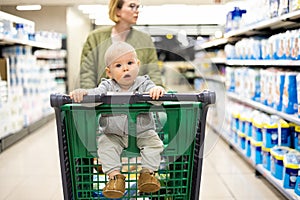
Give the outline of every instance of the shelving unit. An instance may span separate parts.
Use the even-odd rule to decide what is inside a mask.
[[[0,45],[12,45],[16,44],[21,45],[25,45],[34,47],[44,49],[51,49],[55,50],[56,49],[60,49],[62,47],[61,44],[49,43],[33,41],[29,40],[25,40],[12,38],[6,37],[2,35],[0,35]]]
[[[223,140],[228,143],[233,150],[238,153],[241,158],[256,170],[256,174],[258,171],[258,174],[263,176],[266,180],[268,180],[270,184],[271,184],[287,198],[287,199],[292,200],[298,200],[299,198],[294,192],[292,189],[285,189],[281,186],[283,185],[282,181],[278,180],[271,175],[270,171],[267,170],[260,164],[255,165],[252,161],[252,160],[245,156],[245,154],[242,149],[235,144],[233,143],[231,139],[226,137],[225,134],[222,133],[211,124],[208,124],[210,128],[220,135],[221,135]]]
[[[40,62],[44,65],[49,67],[51,73],[54,74],[58,89],[57,93],[67,93],[68,88],[67,85],[67,60],[66,62],[67,56],[67,52],[65,49],[61,49],[47,50],[43,49],[45,50],[36,50],[34,54],[37,58],[38,62]]]
[[[53,87],[52,83],[56,84],[51,77],[49,79],[50,71],[46,68],[41,67],[36,63],[36,59],[33,54],[33,51],[42,49],[47,50],[56,51],[62,48],[62,43],[56,35],[51,35],[53,38],[47,36],[44,38],[40,36],[36,42],[25,37],[15,38],[14,34],[10,34],[4,30],[4,32],[0,32],[0,54],[7,59],[2,59],[1,73],[5,75],[5,81],[7,82],[8,100],[2,101],[0,106],[1,116],[8,114],[6,122],[14,122],[7,125],[7,129],[1,131],[0,138],[0,152],[1,152],[28,135],[54,118],[54,112],[51,108],[49,102],[49,98],[47,94]],[[10,24],[17,23],[25,23],[33,29],[34,27],[34,22],[5,13],[0,11],[0,19]],[[19,116],[21,120],[15,123],[15,116]],[[26,111],[31,110],[29,109],[34,108],[29,115]],[[31,87],[36,84],[38,84],[35,87]],[[13,46],[15,48],[8,49]],[[14,53],[10,53],[12,49]],[[52,82],[48,82],[51,78]]]
[[[226,60],[224,63],[228,66],[279,66],[277,67],[284,66],[300,66],[300,61],[298,60]]]
[[[237,30],[233,30],[224,34],[224,38],[207,42],[198,47],[198,50],[208,50],[221,49],[227,44],[231,43],[232,44],[246,37],[253,36],[269,36],[275,33],[279,33],[287,30],[299,28],[300,26],[299,19],[300,21],[300,10],[257,23]],[[209,124],[208,120],[208,125],[217,133],[251,166],[255,169],[256,173],[261,175],[288,199],[296,200],[300,198],[295,193],[293,189],[287,189],[283,188],[283,182],[274,178],[270,172],[264,168],[262,164],[255,165],[246,155],[242,149],[236,144],[230,136],[229,130],[225,130],[223,126],[219,127],[215,125],[217,123]],[[300,125],[300,119],[296,114],[292,115],[284,113],[263,104],[241,96],[231,92],[224,91],[220,95],[216,91],[217,97],[225,95],[225,99],[239,103],[272,115],[276,115],[290,122]],[[222,63],[222,64],[233,67],[237,66],[262,68],[271,67],[286,67],[292,69],[297,69],[300,65],[299,60],[227,60],[217,59],[216,65]],[[210,83],[210,88],[220,87],[221,83],[225,89],[225,82],[219,81],[224,79],[224,77],[209,79]],[[213,64],[215,62],[213,58],[212,60]],[[215,116],[218,118],[221,116]],[[217,114],[219,114],[217,109]]]
[[[296,114],[294,115],[287,114],[276,110],[268,106],[266,106],[259,102],[257,102],[247,98],[241,97],[239,95],[232,93],[227,93],[227,97],[235,101],[237,101],[243,104],[249,105],[249,106],[261,111],[274,115],[280,116],[282,118],[288,121],[292,122],[296,124],[300,124],[300,119]]]

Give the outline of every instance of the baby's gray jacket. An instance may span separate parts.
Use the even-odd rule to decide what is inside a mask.
[[[115,134],[123,136],[128,134],[128,124],[127,115],[123,114],[102,114],[99,121],[100,125],[100,132],[107,134]],[[107,92],[122,92],[120,87],[115,80],[102,78],[101,82],[97,88],[87,90],[89,95],[107,94]],[[141,93],[148,92],[152,88],[156,86],[150,79],[148,75],[138,76],[132,86],[127,92],[136,92]],[[155,124],[153,116],[153,113],[140,113],[137,118],[137,134],[150,130],[155,130]]]

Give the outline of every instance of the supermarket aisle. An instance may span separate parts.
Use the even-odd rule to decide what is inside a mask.
[[[0,200],[62,200],[62,192],[56,133],[56,128],[55,121],[53,120],[26,138],[0,154]],[[284,199],[264,183],[264,179],[259,179],[255,177],[252,169],[234,152],[215,134],[211,130],[207,130],[205,159],[203,168],[203,172],[201,188],[201,200],[241,200],[260,199],[269,200]]]

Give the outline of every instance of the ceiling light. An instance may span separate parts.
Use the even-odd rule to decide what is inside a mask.
[[[21,11],[28,10],[41,10],[41,5],[18,5],[17,7],[16,5],[16,9]]]

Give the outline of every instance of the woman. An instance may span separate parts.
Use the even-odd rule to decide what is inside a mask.
[[[84,45],[81,58],[80,79],[80,88],[93,88],[97,87],[103,77],[105,77],[105,73],[104,54],[109,46],[114,42],[119,41],[124,41],[130,44],[134,47],[141,62],[140,75],[148,74],[155,84],[162,85],[161,77],[161,73],[156,62],[158,61],[155,48],[150,36],[131,27],[136,24],[139,14],[140,2],[137,0],[110,0],[109,7],[109,18],[116,23],[114,26],[102,27],[91,32],[88,37]]]

